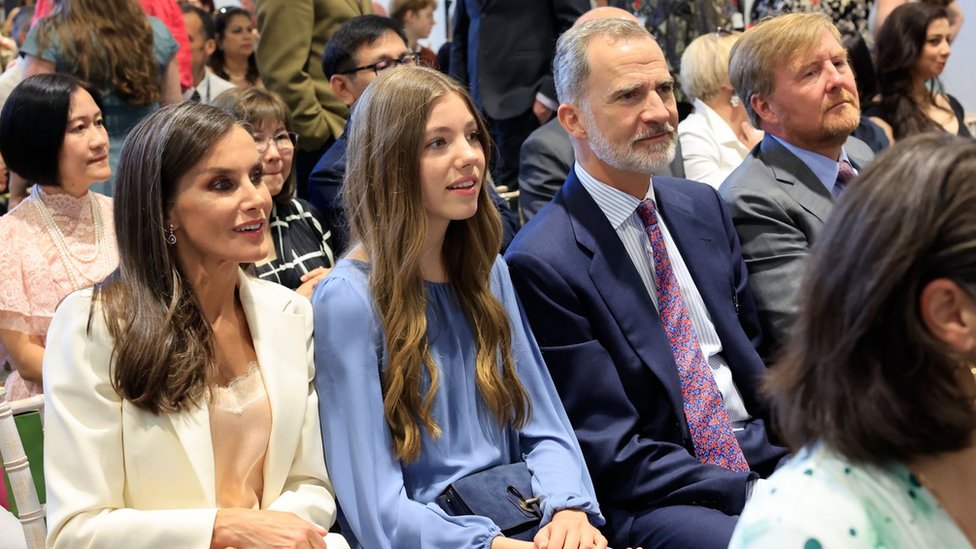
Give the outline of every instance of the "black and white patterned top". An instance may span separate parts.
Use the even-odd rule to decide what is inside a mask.
[[[257,277],[277,283],[295,290],[302,284],[300,276],[319,267],[331,268],[336,261],[329,242],[330,233],[324,230],[321,215],[312,205],[302,199],[293,199],[287,203],[274,205],[270,217],[270,228],[277,258],[272,261],[254,266]]]
[[[874,0],[756,0],[753,4],[751,21],[755,23],[766,17],[790,12],[820,10],[829,15],[842,34],[856,32],[867,37],[871,10]]]

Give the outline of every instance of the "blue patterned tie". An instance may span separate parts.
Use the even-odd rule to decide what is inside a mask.
[[[723,405],[722,396],[701,350],[700,343],[667,253],[663,235],[658,224],[653,201],[645,198],[637,208],[637,213],[643,224],[651,245],[655,268],[659,315],[671,346],[678,372],[682,394],[684,412],[697,459],[702,462],[717,465],[732,471],[749,471],[749,466],[733,433],[731,422]]]

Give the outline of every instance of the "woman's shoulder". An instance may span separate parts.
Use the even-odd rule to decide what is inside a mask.
[[[319,284],[312,297],[313,306],[317,311],[321,309],[328,312],[330,316],[339,315],[360,317],[365,314],[372,317],[373,311],[373,301],[369,286],[369,280],[368,276],[369,268],[367,262],[347,257],[342,257],[333,269]]]
[[[905,520],[904,500],[922,497],[921,491],[911,494],[912,483],[910,474],[901,466],[883,467],[851,462],[820,443],[800,450],[792,460],[774,473],[749,500],[736,528],[730,547],[772,547],[793,545],[808,547],[846,546],[851,547],[870,546],[870,540],[896,530]],[[903,543],[896,543],[885,547],[902,547]]]

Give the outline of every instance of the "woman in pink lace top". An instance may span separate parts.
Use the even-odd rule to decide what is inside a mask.
[[[88,191],[90,185],[111,176],[108,160],[109,143],[97,94],[72,77],[50,73],[26,79],[12,92],[0,115],[0,152],[7,161],[10,170],[34,184],[31,196],[0,219],[0,336],[0,363],[7,360],[16,370],[7,380],[8,399],[14,400],[41,393],[41,365],[45,347],[45,335],[59,301],[74,290],[93,285],[115,269],[118,263],[111,199]]]

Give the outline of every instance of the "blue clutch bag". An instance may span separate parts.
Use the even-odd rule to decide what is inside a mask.
[[[456,481],[447,487],[435,501],[446,513],[453,516],[472,515],[482,516],[491,519],[501,530],[506,537],[527,541],[532,541],[539,529],[542,515],[538,497],[533,497],[530,473],[525,462],[518,462],[512,464],[500,465],[474,473]]]

